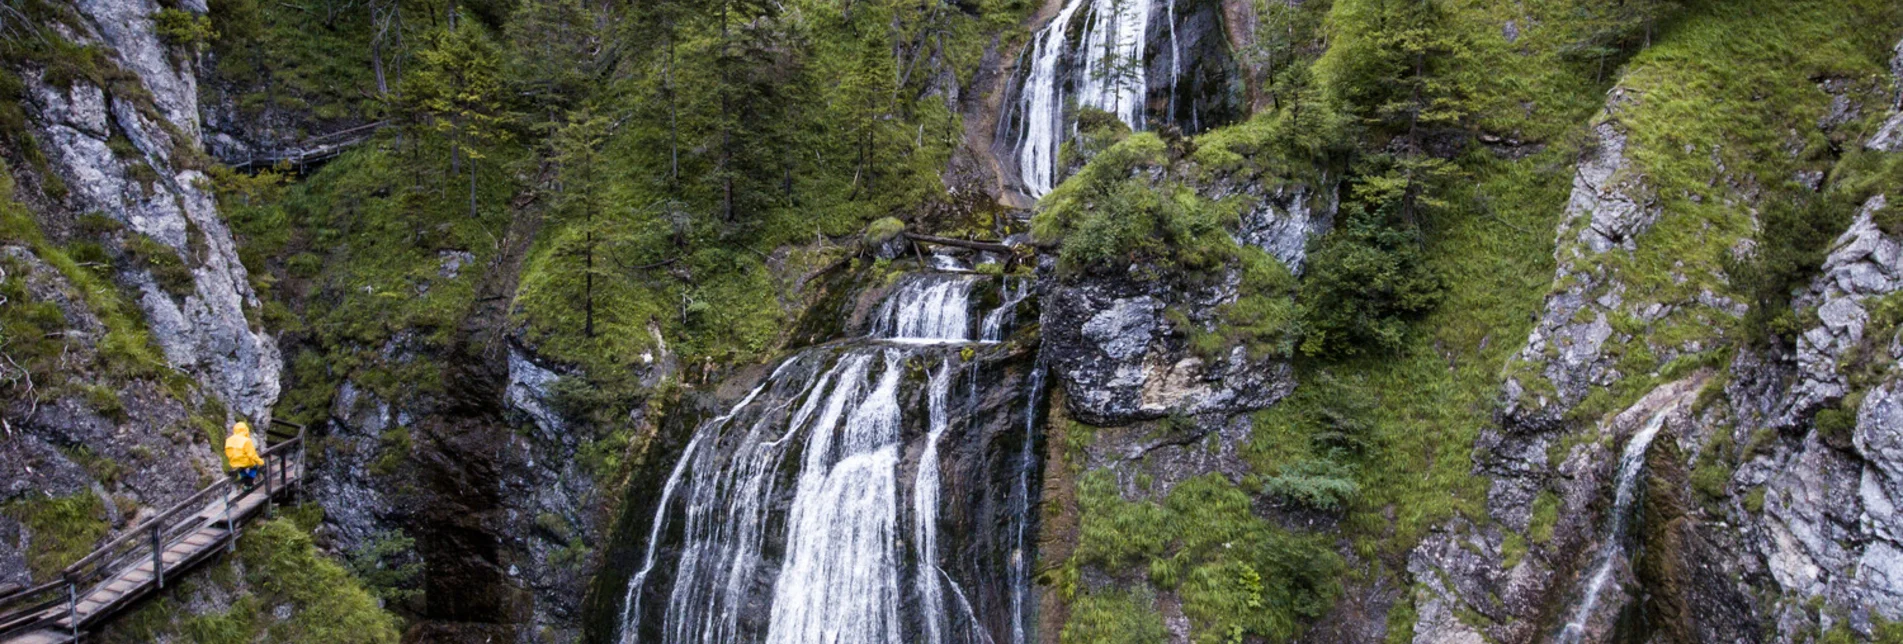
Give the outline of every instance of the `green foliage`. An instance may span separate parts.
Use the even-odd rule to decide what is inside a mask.
[[[1322,538],[1290,532],[1256,517],[1251,511],[1251,497],[1217,475],[1197,477],[1178,484],[1161,503],[1123,501],[1108,471],[1086,472],[1077,482],[1080,536],[1069,566],[1092,565],[1115,571],[1148,562],[1152,582],[1179,590],[1197,642],[1222,642],[1245,634],[1285,640],[1300,632],[1301,624],[1322,614],[1334,600],[1343,563]],[[1064,633],[1108,633],[1103,614],[1073,612]]]
[[[1298,282],[1279,261],[1262,249],[1252,246],[1239,246],[1236,255],[1242,266],[1236,299],[1216,307],[1216,329],[1207,333],[1195,328],[1192,333],[1192,347],[1208,360],[1223,356],[1231,347],[1244,346],[1253,357],[1292,355],[1299,330],[1299,311],[1295,304]]]
[[[90,552],[109,531],[104,505],[98,496],[89,491],[82,491],[69,496],[48,498],[40,497],[15,499],[0,506],[0,513],[20,522],[31,536],[26,559],[27,566],[36,582],[53,580],[62,570]]]
[[[393,475],[408,460],[413,445],[410,431],[407,427],[397,426],[388,429],[381,433],[377,449],[377,454],[370,466],[370,471],[375,474],[385,476]]]
[[[1141,592],[1106,591],[1082,594],[1070,605],[1070,618],[1065,624],[1059,640],[1063,644],[1160,644],[1169,641],[1162,619],[1153,606],[1153,598]]]
[[[161,39],[171,45],[195,51],[201,46],[208,43],[217,37],[210,17],[197,15],[185,10],[167,7],[161,9],[153,15],[155,30]]]
[[[415,540],[399,530],[381,532],[371,536],[350,553],[346,563],[350,571],[367,591],[386,602],[406,602],[421,596],[418,575],[422,570],[423,563],[415,548]]]
[[[1068,273],[1095,270],[1117,270],[1136,262],[1153,271],[1149,278],[1190,278],[1213,271],[1233,262],[1238,248],[1225,228],[1235,219],[1234,202],[1211,202],[1180,181],[1162,176],[1167,150],[1162,139],[1151,133],[1137,133],[1107,148],[1080,171],[1042,199],[1032,224],[1035,236],[1043,243],[1060,243],[1060,271]]]
[[[1558,520],[1559,500],[1558,496],[1550,490],[1542,490],[1539,495],[1535,498],[1529,523],[1528,535],[1535,543],[1544,544],[1551,540]]]
[[[1318,510],[1333,511],[1341,508],[1359,492],[1359,486],[1354,480],[1352,472],[1340,464],[1325,459],[1299,462],[1264,480],[1264,493],[1281,497]]]
[[[303,529],[284,518],[254,523],[243,532],[235,558],[243,563],[241,578],[229,563],[214,563],[212,569],[181,584],[181,592],[191,592],[192,584],[214,584],[222,597],[231,597],[229,610],[195,615],[171,597],[162,597],[117,620],[101,637],[111,642],[140,642],[178,639],[209,644],[241,644],[258,641],[289,641],[342,644],[394,643],[399,641],[400,620],[380,607],[377,598],[337,562],[319,552]],[[290,606],[289,619],[277,619],[276,608]]]
[[[195,293],[195,282],[192,270],[174,249],[144,234],[133,232],[124,236],[124,249],[128,259],[134,267],[148,271],[163,290],[176,297],[185,297]]]
[[[383,115],[386,90],[393,86],[405,55],[398,44],[424,42],[424,34],[436,21],[426,18],[429,8],[406,2],[379,3],[354,10],[310,10],[302,5],[261,0],[209,0],[210,42],[217,77],[229,85],[241,113],[250,116],[269,110],[281,114],[330,119],[372,119]]]
[[[1300,300],[1303,319],[1301,349],[1306,355],[1334,357],[1392,353],[1405,346],[1407,325],[1434,308],[1443,299],[1443,283],[1427,260],[1417,237],[1407,229],[1390,223],[1387,217],[1351,206],[1344,209],[1339,226],[1321,239],[1311,257]]]

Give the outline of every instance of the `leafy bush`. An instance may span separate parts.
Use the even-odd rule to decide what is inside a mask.
[[[415,549],[415,540],[399,530],[376,533],[351,552],[346,562],[352,574],[360,580],[369,592],[385,601],[404,602],[421,596],[422,592],[415,582],[423,564]]]
[[[1341,225],[1322,238],[1313,253],[1301,291],[1302,351],[1310,356],[1345,357],[1371,353],[1392,353],[1404,346],[1407,323],[1431,311],[1443,297],[1443,283],[1427,262],[1415,234],[1407,227],[1394,224],[1381,214],[1345,204]]]
[[[1098,565],[1117,571],[1147,563],[1152,583],[1179,590],[1197,642],[1221,642],[1251,635],[1283,640],[1299,633],[1299,625],[1324,613],[1338,592],[1342,561],[1322,538],[1287,531],[1252,514],[1252,498],[1217,474],[1181,481],[1161,503],[1123,501],[1109,471],[1088,472],[1077,481],[1080,539],[1069,566]],[[1065,630],[1067,641],[1105,641],[1069,639],[1071,633],[1104,633],[1103,616],[1094,611],[1074,612]]]
[[[210,42],[217,37],[210,17],[197,15],[185,10],[174,8],[163,8],[153,15],[156,31],[159,37],[168,44],[195,49],[199,46]]]
[[[1350,469],[1331,460],[1318,459],[1300,462],[1264,480],[1264,493],[1285,498],[1314,509],[1328,511],[1339,510],[1358,493],[1359,488]]]

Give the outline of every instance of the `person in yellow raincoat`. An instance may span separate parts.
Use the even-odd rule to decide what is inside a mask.
[[[264,463],[259,454],[249,426],[246,422],[240,421],[233,425],[232,430],[225,443],[224,450],[229,466],[247,486],[255,485],[256,479],[261,467]]]

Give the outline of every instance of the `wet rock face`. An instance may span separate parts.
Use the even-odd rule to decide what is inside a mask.
[[[153,30],[150,16],[160,8],[153,0],[123,2],[96,0],[75,3],[93,31],[73,35],[82,43],[97,43],[112,54],[112,62],[137,76],[147,95],[117,96],[78,80],[70,87],[48,86],[32,74],[21,75],[28,87],[30,122],[52,166],[72,191],[62,208],[69,213],[100,213],[125,225],[129,231],[151,237],[179,256],[192,273],[189,293],[174,296],[147,271],[134,269],[119,276],[140,292],[137,302],[169,362],[203,382],[235,412],[255,418],[266,417],[279,392],[280,355],[273,339],[246,321],[245,309],[259,306],[203,175],[187,157],[200,147],[196,82],[191,70],[178,67]],[[136,152],[124,157],[106,144],[115,135],[125,136]]]
[[[1150,52],[1146,66],[1148,111],[1154,123],[1167,123],[1186,133],[1198,133],[1247,118],[1238,67],[1225,34],[1224,13],[1220,0],[1155,0],[1145,51]]]

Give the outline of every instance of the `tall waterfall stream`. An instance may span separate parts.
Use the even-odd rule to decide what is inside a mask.
[[[1037,459],[1033,447],[1041,372],[1033,366],[1030,386],[1000,392],[981,362],[1007,336],[1030,289],[1027,280],[960,274],[915,274],[902,279],[873,314],[868,335],[808,348],[787,359],[733,407],[697,427],[664,482],[622,602],[620,642],[847,644],[906,641],[939,644],[1026,641],[1033,601],[1028,598]],[[974,293],[980,286],[994,289],[996,306],[980,311]],[[940,530],[956,520],[957,534]]]
[[[1057,181],[1058,151],[1070,128],[1068,116],[1076,107],[1093,107],[1112,114],[1136,130],[1144,127],[1148,83],[1146,46],[1153,10],[1150,0],[1066,0],[1054,18],[1033,36],[1027,60],[1029,67],[1019,97],[1022,124],[1016,138],[1019,175],[1028,194],[1037,198],[1049,192]],[[1171,49],[1170,72],[1171,96],[1181,68],[1176,43],[1174,0],[1165,0]],[[1070,37],[1071,23],[1083,12],[1082,35],[1073,41]],[[1064,89],[1072,89],[1068,100]]]

